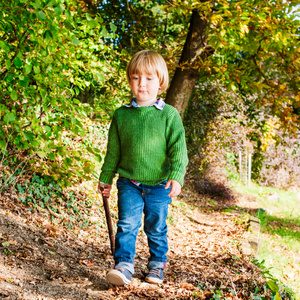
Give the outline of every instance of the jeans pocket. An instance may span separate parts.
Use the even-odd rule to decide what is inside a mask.
[[[120,177],[117,181],[117,182],[116,184],[118,189],[122,187],[124,187],[131,183],[130,179],[124,178],[125,177]]]
[[[160,186],[165,186],[168,180],[165,180],[161,182],[157,185]]]

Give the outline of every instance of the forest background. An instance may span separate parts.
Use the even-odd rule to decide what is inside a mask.
[[[197,180],[198,188],[214,190],[213,181],[209,179],[212,161],[226,161],[237,167],[239,151],[252,153],[253,178],[259,183],[287,188],[299,184],[300,175],[299,162],[299,116],[300,112],[299,77],[299,18],[295,18],[299,10],[296,1],[137,1],[32,1],[1,1],[0,44],[1,125],[0,131],[1,167],[8,164],[18,166],[19,172],[30,170],[49,177],[64,185],[83,180],[97,179],[103,152],[95,140],[94,133],[105,138],[108,123],[115,108],[131,99],[125,76],[126,66],[132,54],[142,49],[154,49],[163,55],[168,64],[172,81],[165,101],[175,106],[180,112],[185,122],[191,162],[191,173],[201,174],[203,180]]]
[[[299,71],[300,55],[299,5],[297,1],[200,1],[176,0],[164,1],[22,0],[0,1],[0,152],[1,189],[8,189],[12,186],[22,193],[25,179],[31,182],[42,180],[43,184],[55,182],[57,188],[68,188],[84,182],[97,181],[102,160],[105,154],[105,144],[110,120],[115,109],[130,101],[130,92],[126,79],[125,70],[131,56],[141,49],[152,49],[162,54],[168,65],[171,81],[168,91],[163,97],[180,112],[185,126],[190,161],[185,185],[199,193],[222,199],[232,198],[228,180],[239,177],[239,152],[244,156],[252,154],[252,180],[263,186],[274,186],[285,189],[300,189],[300,139],[299,135],[300,115]],[[54,214],[58,212],[52,198],[37,195],[22,198],[23,203],[49,207]]]

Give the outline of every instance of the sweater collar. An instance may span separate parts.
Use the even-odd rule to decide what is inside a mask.
[[[153,106],[157,108],[159,110],[163,110],[163,109],[165,105],[165,103],[161,97],[159,98],[158,98],[156,102],[153,104],[149,106],[149,107]],[[136,102],[136,98],[132,98],[131,102],[130,103],[125,105],[125,107],[140,107]]]

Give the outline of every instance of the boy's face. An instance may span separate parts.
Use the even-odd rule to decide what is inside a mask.
[[[156,102],[156,101],[160,86],[159,79],[157,75],[158,74],[146,74],[142,73],[144,74],[132,74],[130,77],[130,86],[133,93],[136,98],[136,101],[139,106],[147,106],[152,104]]]

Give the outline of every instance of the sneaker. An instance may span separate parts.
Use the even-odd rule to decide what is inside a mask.
[[[152,269],[151,269],[145,279],[147,282],[152,283],[159,284],[163,282],[163,273],[164,273],[163,269],[159,268],[154,268]]]
[[[121,267],[119,268],[110,270],[107,275],[106,278],[111,284],[118,285],[122,285],[129,284],[131,281],[131,277],[132,275],[129,270]]]

